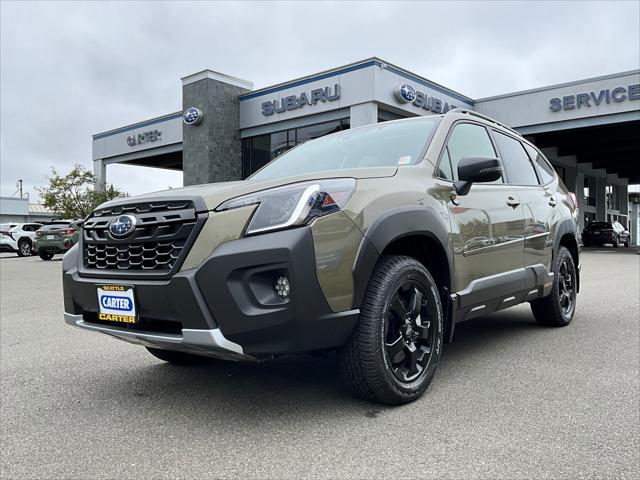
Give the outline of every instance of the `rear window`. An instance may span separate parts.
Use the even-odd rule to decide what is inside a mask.
[[[531,159],[537,164],[539,168],[538,172],[540,176],[540,182],[543,186],[549,183],[555,178],[555,171],[548,161],[543,157],[541,153],[531,146],[525,143],[523,144]]]
[[[68,223],[51,223],[53,224],[48,224],[43,226],[38,230],[40,231],[50,231],[57,230],[66,229],[71,225]]]
[[[611,223],[609,222],[592,222],[585,228],[592,229],[612,229],[613,227]]]

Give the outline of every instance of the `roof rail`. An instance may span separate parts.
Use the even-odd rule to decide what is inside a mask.
[[[521,134],[512,128],[500,123],[494,119],[490,117],[472,110],[466,109],[461,107],[450,110],[446,113],[457,113],[466,114],[478,117],[497,125],[521,136]]]

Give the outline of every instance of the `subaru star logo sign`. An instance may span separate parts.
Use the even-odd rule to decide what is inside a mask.
[[[189,107],[184,111],[183,118],[183,122],[188,125],[195,125],[199,124],[202,120],[203,116],[203,112],[199,109],[195,107]]]
[[[109,226],[109,230],[112,236],[118,238],[124,237],[132,233],[135,228],[136,224],[136,217],[129,215],[124,215],[116,217],[112,220]]]
[[[416,98],[416,90],[412,86],[407,84],[403,84],[397,89],[396,94],[397,99],[402,103],[409,103],[413,102]]]

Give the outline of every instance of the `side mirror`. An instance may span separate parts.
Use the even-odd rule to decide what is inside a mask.
[[[454,187],[458,195],[467,195],[473,183],[480,182],[491,182],[500,179],[502,175],[502,170],[498,159],[493,157],[465,157],[460,160],[457,167],[458,175],[458,180],[454,182]]]

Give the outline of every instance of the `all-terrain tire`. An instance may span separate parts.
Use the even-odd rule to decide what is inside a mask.
[[[348,342],[339,352],[339,359],[345,378],[356,394],[368,400],[393,405],[408,403],[420,397],[428,387],[434,376],[443,345],[443,312],[436,283],[426,268],[412,257],[394,255],[381,257],[372,274],[360,310],[359,321]],[[422,292],[418,298],[414,293],[412,311],[416,311],[415,304],[420,302],[416,331],[420,341],[409,336],[404,344],[414,352],[421,341],[431,345],[428,358],[422,356],[423,365],[417,376],[406,382],[399,379],[399,368],[395,368],[389,354],[387,339],[392,334],[390,325],[399,317],[393,312],[392,302],[397,305],[395,301],[404,287],[411,292]],[[394,359],[400,358],[412,366],[410,355],[403,350],[400,357],[394,354]],[[420,353],[426,352],[426,344],[421,347]],[[404,306],[411,307],[409,299]],[[402,335],[409,335],[409,328]],[[411,315],[407,309],[406,319]]]
[[[577,273],[573,258],[567,248],[561,246],[558,251],[554,259],[553,267],[554,279],[551,293],[545,297],[535,300],[531,302],[531,309],[536,320],[539,324],[552,327],[560,327],[567,326],[572,320],[575,312],[577,295]],[[569,294],[566,289],[571,289]],[[566,296],[569,295],[568,302]]]

